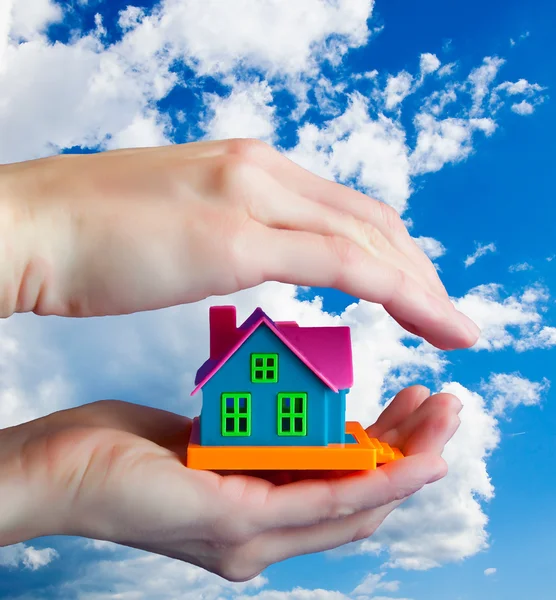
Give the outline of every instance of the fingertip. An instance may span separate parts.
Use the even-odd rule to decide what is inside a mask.
[[[427,481],[427,485],[433,483],[443,478],[447,475],[448,471],[448,466],[445,460],[441,456],[435,455],[431,455],[431,467],[434,466],[434,475]]]
[[[454,412],[459,415],[463,407],[463,404],[457,396],[449,392],[438,392],[430,397],[430,403],[435,405],[437,412]]]
[[[429,397],[431,395],[431,391],[427,386],[420,384],[415,384],[412,386],[408,386],[410,387],[406,389],[409,389],[414,390],[414,394],[421,399],[421,398],[425,399]]]
[[[466,328],[471,338],[475,340],[475,342],[478,340],[481,334],[481,330],[475,322],[470,318],[466,315],[460,311],[457,311],[458,314],[462,323]]]

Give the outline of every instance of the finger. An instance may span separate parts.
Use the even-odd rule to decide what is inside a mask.
[[[390,513],[406,499],[401,499],[380,507],[360,512],[356,514],[315,525],[304,527],[282,528],[266,532],[256,537],[246,550],[245,554],[250,555],[251,560],[260,561],[265,567],[293,557],[330,550],[357,541],[370,537]]]
[[[461,422],[457,412],[453,410],[449,410],[435,412],[418,427],[414,429],[413,433],[409,436],[404,445],[404,449],[409,455],[427,452],[442,454],[446,445],[459,428]]]
[[[435,286],[431,286],[422,268],[410,260],[406,254],[397,249],[383,233],[381,227],[356,217],[352,213],[323,204],[291,192],[288,188],[275,181],[268,173],[259,171],[253,180],[257,182],[257,186],[249,186],[241,193],[241,199],[249,212],[250,216],[262,224],[272,228],[298,230],[327,235],[337,235],[347,238],[372,255],[409,274],[428,291],[436,295]],[[441,299],[449,303],[449,297],[445,293]]]
[[[448,295],[433,264],[412,238],[395,210],[386,204],[375,200],[360,192],[346,186],[319,176],[305,169],[287,157],[269,146],[253,141],[242,144],[239,140],[229,141],[231,151],[240,154],[261,166],[281,184],[297,194],[338,210],[347,212],[360,221],[368,223],[379,229],[392,245],[411,260],[423,274],[430,286],[432,292],[445,299]]]
[[[430,390],[424,386],[419,385],[415,385],[406,388],[399,392],[381,414],[375,423],[369,427],[366,431],[369,437],[379,438],[386,432],[397,427],[415,411],[430,395]]]
[[[431,452],[440,454],[446,443],[453,435],[459,424],[459,419],[458,415],[462,407],[460,400],[452,394],[440,393],[429,397],[406,419],[391,429],[381,434],[380,440],[389,444],[400,448],[405,455],[418,454],[422,452]]]
[[[414,335],[425,339],[434,346],[442,350],[452,350],[457,349],[447,344],[444,336],[438,336],[434,334],[426,334],[422,327],[416,324],[411,324],[404,320],[395,316],[386,308],[387,312],[397,321],[399,325]],[[473,321],[454,308],[457,318],[461,318],[463,322],[467,324],[469,328],[469,333],[474,341],[470,345],[474,345],[481,335],[481,331]]]
[[[167,411],[117,400],[102,400],[57,413],[57,421],[61,423],[66,422],[73,424],[78,420],[80,425],[110,429],[126,432],[151,441],[174,452],[181,456],[185,454],[186,443],[189,436],[192,422],[189,418]]]
[[[220,141],[206,141],[152,148],[128,149],[113,150],[99,155],[102,159],[105,155],[148,153],[161,162],[166,162],[174,160],[213,158],[221,156],[238,155],[262,168],[273,177],[274,181],[297,195],[302,194],[306,199],[314,200],[322,207],[327,206],[351,216],[353,221],[364,223],[376,230],[375,237],[382,238],[410,265],[409,270],[418,274],[431,293],[436,294],[442,299],[446,298],[447,294],[432,263],[415,243],[393,209],[343,185],[324,179],[304,169],[265,143],[252,139],[231,139]],[[265,205],[278,205],[283,202],[266,202]]]
[[[238,237],[234,244],[233,265],[242,265],[244,287],[251,287],[270,280],[299,285],[337,288],[358,298],[382,304],[393,317],[419,327],[425,338],[438,347],[453,348],[469,347],[479,337],[473,329],[474,325],[470,319],[455,310],[451,303],[442,301],[427,291],[402,270],[398,269],[371,255],[349,240],[339,236],[323,236],[313,233],[269,228],[254,221],[249,221],[246,225],[249,229],[248,234]]]
[[[410,495],[445,472],[445,463],[440,456],[427,453],[415,455],[384,465],[378,469],[345,477],[341,479],[306,481],[297,482],[269,489],[266,502],[259,507],[249,507],[253,526],[261,532],[270,529],[280,527],[302,527],[316,524],[365,510],[385,505]]]

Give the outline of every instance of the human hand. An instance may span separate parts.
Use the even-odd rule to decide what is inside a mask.
[[[380,303],[405,328],[443,349],[467,347],[476,342],[480,330],[453,307],[432,263],[414,242],[394,209],[359,192],[309,173],[267,145],[256,140],[237,139],[142,149],[129,149],[89,155],[63,155],[5,166],[0,169],[0,223],[9,222],[16,235],[10,236],[0,274],[0,316],[29,311],[75,317],[123,314],[201,300],[212,295],[225,295],[271,280],[301,285],[333,287],[368,301]],[[6,206],[13,214],[6,222]]]
[[[4,448],[11,446],[11,462],[0,461],[0,481],[4,489],[19,489],[15,482],[26,482],[18,525],[9,506],[1,513],[11,515],[11,531],[0,533],[0,546],[43,535],[64,534],[107,540],[190,562],[236,582],[251,579],[271,564],[293,556],[330,549],[370,536],[395,507],[423,486],[446,475],[446,465],[440,453],[459,425],[460,402],[448,393],[428,397],[427,389],[417,385],[400,392],[367,433],[401,448],[406,457],[372,471],[335,478],[324,472],[318,477],[304,472],[267,473],[267,479],[245,474],[225,475],[188,469],[183,464],[190,419],[157,409],[116,401],[103,401],[64,411],[0,433]],[[294,482],[283,485],[271,481],[284,475]]]

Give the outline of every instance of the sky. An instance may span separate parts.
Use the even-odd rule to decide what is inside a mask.
[[[104,542],[54,536],[0,549],[0,598],[24,600],[190,599],[275,600],[550,600],[556,586],[555,517],[556,401],[552,379],[556,354],[556,262],[553,175],[556,123],[552,92],[556,86],[554,25],[556,5],[548,0],[469,2],[377,0],[171,0],[128,4],[119,0],[2,0],[0,7],[0,164],[59,154],[240,137],[263,139],[304,167],[390,204],[400,212],[410,232],[435,264],[455,304],[483,328],[475,348],[444,353],[404,331],[379,307],[336,291],[269,283],[228,297],[243,320],[259,305],[275,320],[297,320],[300,325],[343,324],[352,328],[355,384],[347,399],[348,418],[370,424],[396,391],[415,382],[456,394],[462,400],[461,427],[446,448],[449,476],[424,489],[393,513],[372,538],[329,552],[292,559],[273,566],[249,583],[234,584],[187,564]],[[131,316],[80,320],[18,315],[0,321],[0,427],[6,427],[62,409],[103,398],[119,398],[193,416],[199,413],[199,398],[190,398],[195,372],[208,353],[208,299],[200,303]]]

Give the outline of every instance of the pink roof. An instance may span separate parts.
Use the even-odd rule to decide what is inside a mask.
[[[212,306],[210,310],[210,334],[211,356],[198,370],[195,382],[196,386],[191,395],[195,394],[226,362],[253,333],[260,326],[264,324],[319,378],[333,391],[352,388],[353,382],[352,353],[350,331],[348,326],[328,327],[299,327],[296,322],[274,322],[258,307],[243,324],[236,328],[236,311],[234,306]]]

